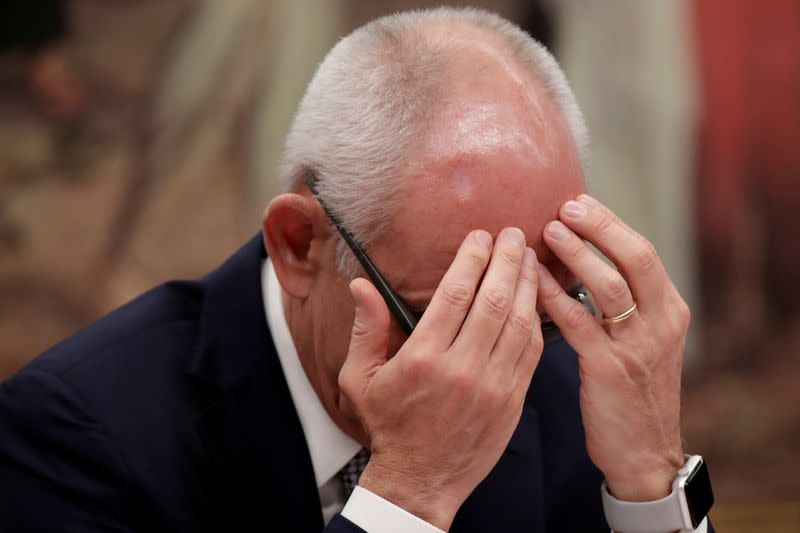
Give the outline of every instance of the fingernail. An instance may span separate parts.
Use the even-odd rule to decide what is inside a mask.
[[[503,238],[509,242],[519,246],[525,246],[525,237],[522,231],[517,228],[512,227],[510,228],[506,228],[503,232]]]
[[[583,217],[587,212],[586,207],[580,203],[571,200],[566,202],[563,209],[565,215],[569,216],[568,217],[577,219]]]
[[[567,228],[562,222],[558,221],[554,221],[547,225],[547,231],[549,235],[553,238],[558,240],[562,240],[569,235],[569,231]]]
[[[595,199],[587,194],[580,194],[577,199],[580,202],[586,206],[591,208],[599,206],[599,202]]]
[[[526,247],[523,257],[523,263],[525,266],[532,267],[536,264],[536,255],[533,249],[529,247]]]
[[[491,250],[492,244],[492,239],[491,235],[487,232],[483,230],[477,230],[474,235],[475,240],[486,248]]]

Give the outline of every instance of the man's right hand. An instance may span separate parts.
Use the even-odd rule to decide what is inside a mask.
[[[355,410],[369,436],[372,455],[358,485],[446,531],[461,505],[498,461],[518,423],[526,394],[543,347],[539,318],[535,308],[537,296],[537,259],[532,249],[526,248],[524,234],[517,228],[505,228],[493,245],[491,236],[482,229],[469,233],[415,330],[393,358],[387,353],[391,318],[383,299],[370,282],[360,277],[351,283],[356,312],[348,357],[339,376],[340,388]]]

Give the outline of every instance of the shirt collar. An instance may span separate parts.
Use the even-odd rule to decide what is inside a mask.
[[[309,381],[300,361],[285,318],[281,295],[282,291],[270,259],[268,257],[262,266],[261,282],[267,321],[288,386],[289,390],[303,429],[310,454],[318,489],[340,471],[362,447],[338,427],[326,411]]]

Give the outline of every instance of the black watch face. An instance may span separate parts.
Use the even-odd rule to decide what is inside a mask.
[[[703,460],[686,481],[685,490],[685,494],[692,523],[693,528],[697,528],[706,516],[713,505],[714,499],[708,469]]]

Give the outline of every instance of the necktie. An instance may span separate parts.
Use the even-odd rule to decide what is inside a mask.
[[[350,496],[358,482],[360,476],[369,461],[370,456],[370,452],[363,448],[339,471],[338,475],[344,486],[348,498]]]

